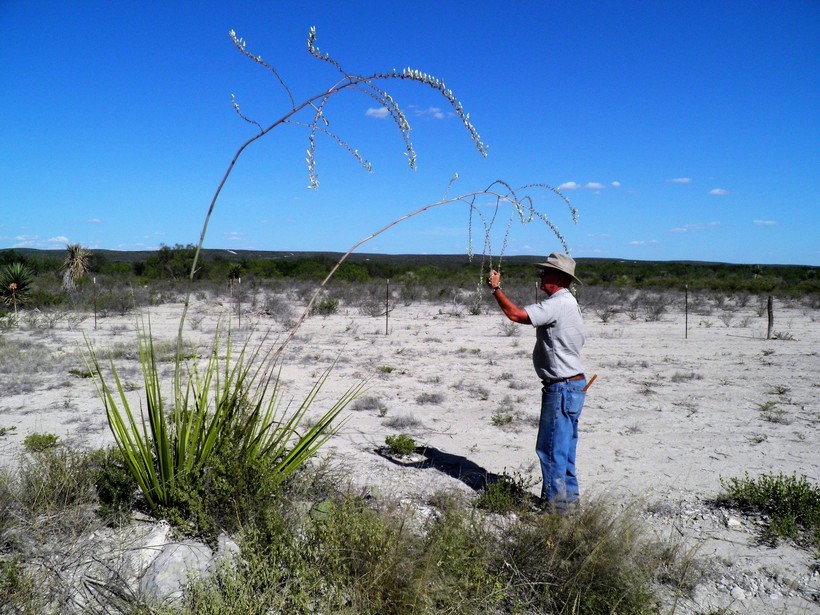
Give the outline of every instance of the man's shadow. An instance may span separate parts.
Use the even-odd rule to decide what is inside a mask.
[[[475,491],[483,491],[490,485],[497,483],[503,479],[502,475],[492,473],[465,457],[448,453],[433,447],[416,447],[412,459],[403,459],[392,455],[385,449],[376,449],[376,453],[393,463],[402,467],[415,467],[420,469],[433,468],[461,481]]]

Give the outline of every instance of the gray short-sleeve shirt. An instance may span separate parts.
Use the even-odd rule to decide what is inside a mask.
[[[583,323],[580,309],[574,296],[566,289],[562,289],[539,303],[524,307],[532,324],[536,329],[536,343],[532,355],[534,367],[539,378],[543,380],[551,380],[571,377],[584,372],[584,366],[581,359],[581,351],[585,341]]]

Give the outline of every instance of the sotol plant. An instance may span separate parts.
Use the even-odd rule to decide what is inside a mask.
[[[88,362],[104,404],[111,429],[124,460],[150,507],[155,510],[176,506],[185,492],[200,481],[225,446],[233,447],[231,453],[248,468],[254,468],[261,460],[273,460],[270,472],[282,481],[303,465],[334,432],[333,423],[344,408],[357,396],[360,387],[351,388],[307,430],[300,429],[304,417],[330,373],[328,368],[295,411],[281,410],[277,378],[273,377],[268,354],[263,354],[264,339],[252,351],[247,341],[234,361],[230,335],[226,336],[225,346],[221,348],[219,333],[204,364],[195,358],[190,364],[177,358],[173,396],[177,400],[169,410],[162,391],[157,351],[150,331],[143,328],[138,337],[140,362],[144,380],[144,412],[135,410],[112,359],[108,370],[103,370],[97,355],[89,345]],[[181,380],[183,371],[188,375],[186,381]]]

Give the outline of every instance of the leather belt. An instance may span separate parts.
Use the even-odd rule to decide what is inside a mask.
[[[558,383],[564,382],[581,380],[585,378],[585,374],[578,374],[573,376],[565,378],[553,379],[552,380],[542,379],[543,386],[549,386]]]

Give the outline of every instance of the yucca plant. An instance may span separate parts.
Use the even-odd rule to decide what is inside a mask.
[[[84,276],[89,270],[91,253],[78,243],[67,245],[67,255],[62,267],[63,269],[63,289],[68,292],[74,290],[76,286],[76,282]]]
[[[205,363],[195,358],[187,365],[179,356],[176,361],[173,408],[166,407],[151,329],[141,325],[138,332],[139,353],[144,383],[144,402],[136,412],[112,359],[106,376],[95,351],[88,342],[86,359],[105,407],[110,427],[127,466],[152,510],[157,511],[177,504],[179,494],[198,482],[225,445],[235,446],[232,455],[248,468],[262,460],[271,461],[270,472],[283,481],[304,464],[335,431],[334,421],[359,392],[361,384],[350,388],[310,428],[300,431],[305,413],[311,407],[332,369],[326,370],[296,410],[282,409],[278,377],[270,367],[268,353],[262,352],[264,341],[250,351],[247,340],[234,360],[230,332],[222,348],[219,333]]]
[[[25,303],[26,295],[34,277],[34,272],[28,267],[19,262],[6,265],[0,272],[0,299],[4,304],[13,306],[15,316],[17,315],[18,305]]]

